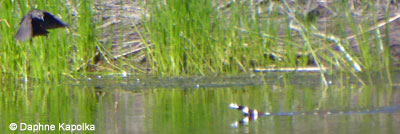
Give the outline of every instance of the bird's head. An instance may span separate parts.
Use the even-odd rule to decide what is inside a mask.
[[[42,11],[35,10],[31,12],[31,15],[32,19],[36,19],[39,20],[44,21],[43,15],[44,17],[44,15]]]

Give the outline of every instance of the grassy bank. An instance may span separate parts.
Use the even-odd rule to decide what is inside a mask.
[[[381,8],[393,9],[390,3],[370,1],[355,4],[351,2],[334,2],[327,5],[320,4],[318,8],[311,4],[292,1],[265,1],[261,2],[247,1],[236,1],[198,0],[194,1],[180,0],[147,0],[141,4],[148,15],[142,21],[144,31],[140,35],[145,46],[146,59],[145,64],[151,66],[141,67],[128,57],[113,59],[110,55],[112,47],[109,42],[101,44],[100,37],[102,21],[101,17],[95,16],[94,1],[77,2],[73,1],[56,2],[52,1],[6,1],[1,3],[0,26],[0,42],[0,67],[1,71],[0,75],[20,79],[38,78],[42,80],[63,80],[65,76],[72,77],[80,75],[93,70],[88,69],[95,59],[96,48],[100,48],[101,52],[99,60],[107,60],[97,65],[95,70],[101,73],[116,72],[125,72],[129,73],[144,72],[161,75],[204,75],[249,73],[254,69],[264,68],[311,67],[327,68],[351,73],[375,71],[389,73],[391,61],[388,49],[391,39],[387,38],[391,32],[389,26],[379,25],[386,20],[390,20],[394,11]],[[49,37],[35,37],[33,41],[17,42],[13,37],[18,29],[22,16],[32,9],[39,9],[49,11],[62,20],[69,24],[69,28],[50,30]],[[123,32],[128,32],[124,26],[116,26]]]
[[[351,2],[334,2],[324,7],[313,8],[306,3],[291,1],[266,1],[257,3],[252,1],[223,1],[201,0],[194,1],[178,0],[168,0],[164,1],[154,0],[148,0],[145,7],[149,11],[150,17],[144,21],[154,47],[149,48],[148,55],[151,59],[152,67],[158,74],[185,74],[230,73],[247,72],[254,68],[283,67],[303,67],[311,64],[318,67],[327,67],[347,72],[376,71],[388,71],[390,63],[390,56],[388,52],[389,39],[382,37],[390,33],[388,27],[378,25],[378,20],[389,20],[390,10],[381,10],[381,6],[391,7],[390,3],[378,3],[374,1],[364,1],[358,5]]]
[[[1,2],[0,15],[1,20],[0,25],[0,42],[3,42],[0,46],[0,67],[1,71],[0,76],[9,76],[18,79],[25,78],[25,80],[32,78],[46,81],[59,80],[76,73],[80,73],[79,70],[84,70],[85,64],[93,58],[96,44],[93,17],[92,7],[94,1],[83,1],[79,2],[71,1],[23,1],[5,1]],[[63,29],[59,29],[49,30],[49,35],[37,37],[33,38],[32,42],[29,41],[19,42],[13,38],[25,13],[29,12],[32,9],[36,9],[45,10],[53,14],[58,18],[67,23],[70,27]]]

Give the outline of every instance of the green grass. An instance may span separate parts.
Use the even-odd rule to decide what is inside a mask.
[[[145,21],[149,36],[154,46],[149,48],[148,55],[156,73],[164,75],[176,75],[195,74],[206,75],[210,73],[215,74],[235,74],[248,71],[256,67],[266,68],[272,65],[278,67],[304,67],[311,58],[318,67],[326,66],[341,71],[354,73],[360,71],[383,71],[388,70],[390,65],[390,56],[387,50],[389,43],[386,38],[379,38],[386,32],[376,28],[370,32],[366,31],[377,23],[377,16],[384,16],[388,14],[372,7],[383,6],[373,1],[366,1],[357,7],[363,9],[362,14],[369,17],[360,18],[364,21],[356,21],[352,16],[356,11],[351,10],[349,3],[339,2],[330,3],[330,6],[337,15],[324,23],[317,24],[304,18],[307,14],[300,2],[297,7],[293,7],[284,0],[276,2],[267,2],[263,4],[252,3],[251,1],[239,1],[233,2],[225,8],[218,8],[231,1],[222,2],[215,0],[199,0],[195,1],[179,0],[168,0],[164,1],[154,0],[147,0],[146,7],[150,15]],[[264,55],[272,53],[279,54],[283,60],[272,61]],[[359,34],[351,44],[346,39],[350,29],[351,33]],[[315,25],[325,25],[325,32],[314,28]],[[309,57],[297,59],[299,53],[307,54]],[[356,51],[350,45],[354,45],[360,50]],[[337,50],[341,46],[345,51]],[[297,29],[292,27],[291,23],[295,25]],[[331,34],[334,38],[328,38]]]
[[[348,72],[357,75],[357,71],[369,72],[374,71],[390,73],[390,55],[388,50],[389,40],[381,37],[389,33],[388,28],[370,30],[377,22],[378,16],[385,16],[389,19],[389,13],[372,7],[378,7],[380,3],[372,1],[366,1],[357,7],[366,17],[358,20],[353,17],[354,11],[348,3],[334,2],[330,6],[337,15],[329,19],[328,23],[321,23],[318,17],[314,18],[309,16],[301,3],[297,3],[298,6],[293,6],[285,1],[272,1],[261,4],[250,1],[239,1],[233,2],[228,6],[223,6],[232,1],[202,0],[191,1],[183,0],[147,0],[143,5],[149,16],[143,18],[144,31],[141,36],[145,40],[151,41],[146,50],[147,61],[152,74],[165,75],[226,75],[242,73],[250,73],[253,68],[286,67],[305,67],[309,60],[313,60],[318,67],[328,67],[333,70]],[[67,77],[77,77],[82,74],[87,74],[87,68],[92,62],[97,48],[102,48],[105,53],[104,60],[109,54],[111,47],[100,43],[97,34],[102,29],[95,29],[96,25],[101,25],[102,20],[95,21],[94,10],[94,1],[69,1],[69,3],[57,1],[23,1],[8,1],[1,2],[0,26],[0,68],[2,77],[9,76],[19,80],[23,78],[27,80],[31,78],[47,81],[59,81]],[[48,37],[35,37],[31,45],[29,41],[17,42],[13,37],[19,27],[19,23],[24,14],[32,9],[37,9],[49,11],[70,25],[67,29],[51,29]],[[101,73],[116,72],[147,72],[139,70],[136,64],[126,60],[107,61],[104,65],[97,66],[105,68]],[[346,40],[350,33],[357,34],[352,41]],[[280,57],[272,61],[267,55],[274,54]],[[306,56],[298,58],[299,53]],[[123,27],[116,27],[126,32]]]
[[[71,1],[67,3],[60,1],[25,1],[4,1],[0,3],[2,15],[0,15],[1,23],[0,32],[2,45],[0,47],[0,67],[1,71],[0,75],[7,75],[12,76],[16,79],[24,78],[27,80],[31,78],[42,81],[56,81],[63,80],[67,76],[78,73],[84,73],[85,69],[85,65],[91,60],[95,53],[96,39],[96,35],[94,29],[95,23],[93,23],[93,10],[92,12],[93,1]],[[53,14],[64,22],[68,23],[69,27],[64,29],[58,29],[50,30],[48,37],[42,36],[33,38],[32,44],[28,41],[22,42],[17,42],[13,37],[18,29],[21,20],[24,14],[32,9],[45,10]],[[73,16],[74,12],[73,9],[76,9],[77,13]]]

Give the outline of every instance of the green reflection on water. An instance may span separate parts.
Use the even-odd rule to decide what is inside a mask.
[[[399,109],[395,102],[399,102],[400,97],[392,97],[391,88],[384,89],[384,87],[380,88],[381,92],[370,92],[373,91],[379,91],[375,88],[367,87],[361,87],[354,89],[338,89],[338,87],[333,86],[327,89],[315,87],[311,88],[291,86],[282,87],[266,86],[247,86],[249,87],[231,88],[177,89],[154,89],[148,92],[149,105],[152,112],[152,120],[150,129],[155,133],[255,133],[331,133],[363,133],[367,132],[380,133],[394,132],[399,130],[399,111],[391,111],[379,112],[368,114],[362,112],[383,107],[396,107]],[[252,122],[247,126],[236,128],[230,128],[230,124],[242,117],[241,113],[227,108],[229,102],[234,102],[256,108],[262,111],[279,112],[306,112],[310,113],[306,115],[286,116],[277,116],[263,117],[257,121]],[[353,114],[314,115],[311,113],[318,112],[325,112],[328,111],[361,112]],[[396,96],[399,96],[396,89]],[[369,97],[369,101],[364,100]],[[380,127],[378,130],[374,127]]]
[[[297,78],[263,84],[256,84],[246,81],[262,81],[255,77],[251,79],[242,79],[243,83],[252,83],[247,85],[236,85],[227,80],[220,79],[217,83],[203,81],[199,80],[200,88],[195,88],[196,82],[192,79],[185,80],[180,77],[178,81],[156,80],[161,83],[171,83],[168,85],[178,85],[173,87],[167,86],[156,87],[151,84],[154,80],[145,81],[144,79],[132,81],[119,80],[114,82],[107,79],[96,81],[92,83],[54,85],[50,84],[31,84],[27,90],[22,86],[3,86],[0,95],[0,128],[3,133],[14,133],[9,128],[9,123],[46,124],[56,124],[60,123],[75,124],[87,123],[95,125],[97,131],[75,131],[79,133],[206,133],[334,133],[394,133],[400,131],[400,111],[398,111],[400,103],[400,96],[399,87],[393,87],[381,82],[371,85],[360,85],[348,83],[345,87],[341,84],[333,84],[327,89],[313,79],[300,79],[315,84],[291,84],[290,80],[300,80]],[[228,105],[232,102],[248,106],[260,111],[277,112],[303,112],[352,111],[356,112],[388,107],[398,107],[394,111],[378,112],[370,114],[351,114],[315,115],[311,114],[291,116],[276,116],[262,117],[256,121],[252,121],[247,125],[232,129],[231,124],[243,117],[239,111],[229,109]],[[150,85],[149,87],[135,86],[141,88],[131,89],[132,86],[126,83],[134,83],[140,85]],[[39,133],[67,133],[64,131],[42,131]],[[268,81],[277,77],[271,78],[259,78]],[[102,85],[107,81],[111,86]],[[207,82],[216,86],[206,86]],[[229,79],[237,82],[239,78]],[[18,131],[16,132],[31,133],[28,131]],[[182,87],[175,83],[183,83]],[[228,86],[221,86],[222,82]]]
[[[21,87],[17,87],[11,90],[4,86],[2,92],[0,92],[0,115],[1,119],[0,124],[1,131],[9,133],[14,132],[32,133],[34,131],[28,131],[29,127],[28,125],[20,125],[23,123],[34,125],[39,123],[43,125],[55,125],[54,131],[47,131],[47,133],[64,133],[58,129],[72,130],[72,125],[66,125],[69,124],[80,124],[84,123],[89,124],[95,124],[96,119],[95,109],[96,111],[96,98],[93,90],[79,87],[74,87],[66,85],[37,84],[27,89]],[[18,127],[16,131],[12,131],[8,128],[10,123],[17,123]],[[59,123],[64,123],[61,128]],[[92,131],[87,131],[87,133],[94,132]],[[25,131],[20,130],[25,128]],[[69,129],[66,127],[70,126]]]

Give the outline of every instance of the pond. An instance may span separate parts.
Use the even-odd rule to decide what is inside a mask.
[[[179,77],[163,78],[147,76],[127,76],[123,78],[115,76],[94,77],[57,84],[31,83],[27,87],[21,81],[11,85],[2,85],[3,92],[0,92],[0,128],[3,133],[30,133],[34,132],[45,133],[150,133],[156,134],[163,133],[202,133],[323,133],[331,134],[344,133],[395,133],[400,131],[400,91],[398,73],[393,74],[392,84],[383,75],[369,76],[375,80],[368,80],[365,85],[360,84],[356,78],[346,75],[328,76],[329,87],[324,86],[318,73],[269,73],[223,77]],[[235,126],[235,122],[245,118],[240,111],[228,108],[232,102],[262,111],[280,114],[296,112],[301,114],[285,116],[279,115],[265,116],[249,122]]]

